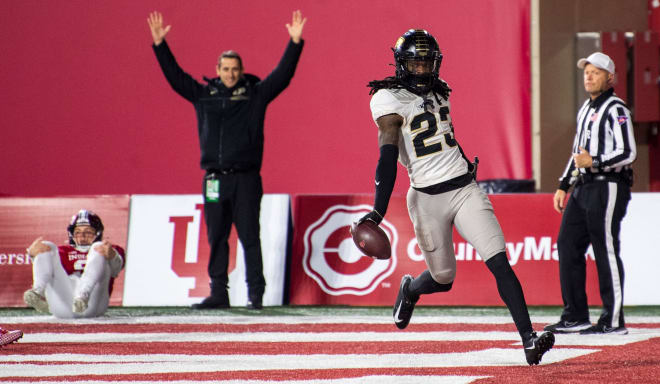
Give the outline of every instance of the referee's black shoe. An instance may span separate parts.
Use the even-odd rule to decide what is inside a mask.
[[[574,321],[560,320],[559,322],[545,326],[543,330],[548,331],[555,333],[576,333],[587,329],[591,327],[591,323],[587,320],[581,321]]]
[[[246,308],[248,309],[257,310],[261,310],[263,307],[262,301],[262,297],[260,296],[250,296],[247,303]]]
[[[538,336],[534,331],[529,338],[523,342],[526,358],[529,365],[536,365],[540,363],[543,355],[554,346],[555,338],[552,332],[547,331]]]
[[[411,295],[409,292],[409,286],[413,279],[411,275],[405,275],[402,279],[399,290],[393,310],[393,316],[395,324],[399,329],[403,329],[407,327],[412,316],[415,305],[419,298],[419,295]]]
[[[614,334],[625,335],[629,333],[626,327],[610,327],[600,324],[595,325],[579,332],[581,335],[600,334]]]

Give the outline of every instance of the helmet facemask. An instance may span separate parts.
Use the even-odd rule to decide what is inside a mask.
[[[99,233],[92,227],[86,224],[79,224],[74,228],[72,237],[74,242],[74,248],[81,252],[88,252],[91,246],[99,237]],[[84,244],[81,243],[80,239],[84,239]]]
[[[403,65],[404,69],[403,78],[407,85],[422,93],[426,93],[430,91],[438,77],[439,61],[438,59],[422,59],[414,58],[412,59],[403,59]]]

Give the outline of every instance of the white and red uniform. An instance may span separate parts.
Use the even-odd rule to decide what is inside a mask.
[[[60,259],[62,266],[68,275],[76,274],[80,275],[83,273],[87,260],[88,254],[92,251],[82,252],[70,245],[62,245],[58,247]],[[121,258],[125,260],[125,251],[120,247],[116,245],[112,245],[113,249],[118,253]],[[108,288],[108,293],[111,294],[113,289],[115,275],[111,275]]]
[[[111,245],[118,254],[110,261],[93,249],[100,241],[91,245],[88,252],[82,252],[69,245],[56,246],[53,242],[43,241],[51,250],[38,254],[35,258],[33,266],[33,288],[44,293],[48,302],[50,312],[57,317],[63,318],[84,317],[93,317],[103,315],[107,309],[115,278],[124,266],[125,252],[122,248],[116,245]],[[88,308],[81,314],[73,314],[72,305],[73,298],[83,295],[89,296]]]

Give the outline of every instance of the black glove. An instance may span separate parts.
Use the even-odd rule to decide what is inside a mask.
[[[362,223],[367,220],[370,220],[379,225],[383,219],[382,215],[379,214],[376,210],[372,210],[372,211],[366,214],[366,215],[359,219],[357,223],[358,225]]]

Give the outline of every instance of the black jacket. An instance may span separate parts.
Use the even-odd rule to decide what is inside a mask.
[[[198,130],[201,154],[200,167],[205,170],[231,168],[245,170],[260,170],[263,156],[265,111],[268,104],[287,87],[294,73],[305,41],[295,44],[290,39],[283,56],[275,69],[262,82],[255,76],[246,74],[233,88],[224,87],[219,78],[210,79],[208,84],[201,84],[180,68],[166,42],[153,47],[160,66],[171,87],[179,94],[194,105],[198,121]]]

